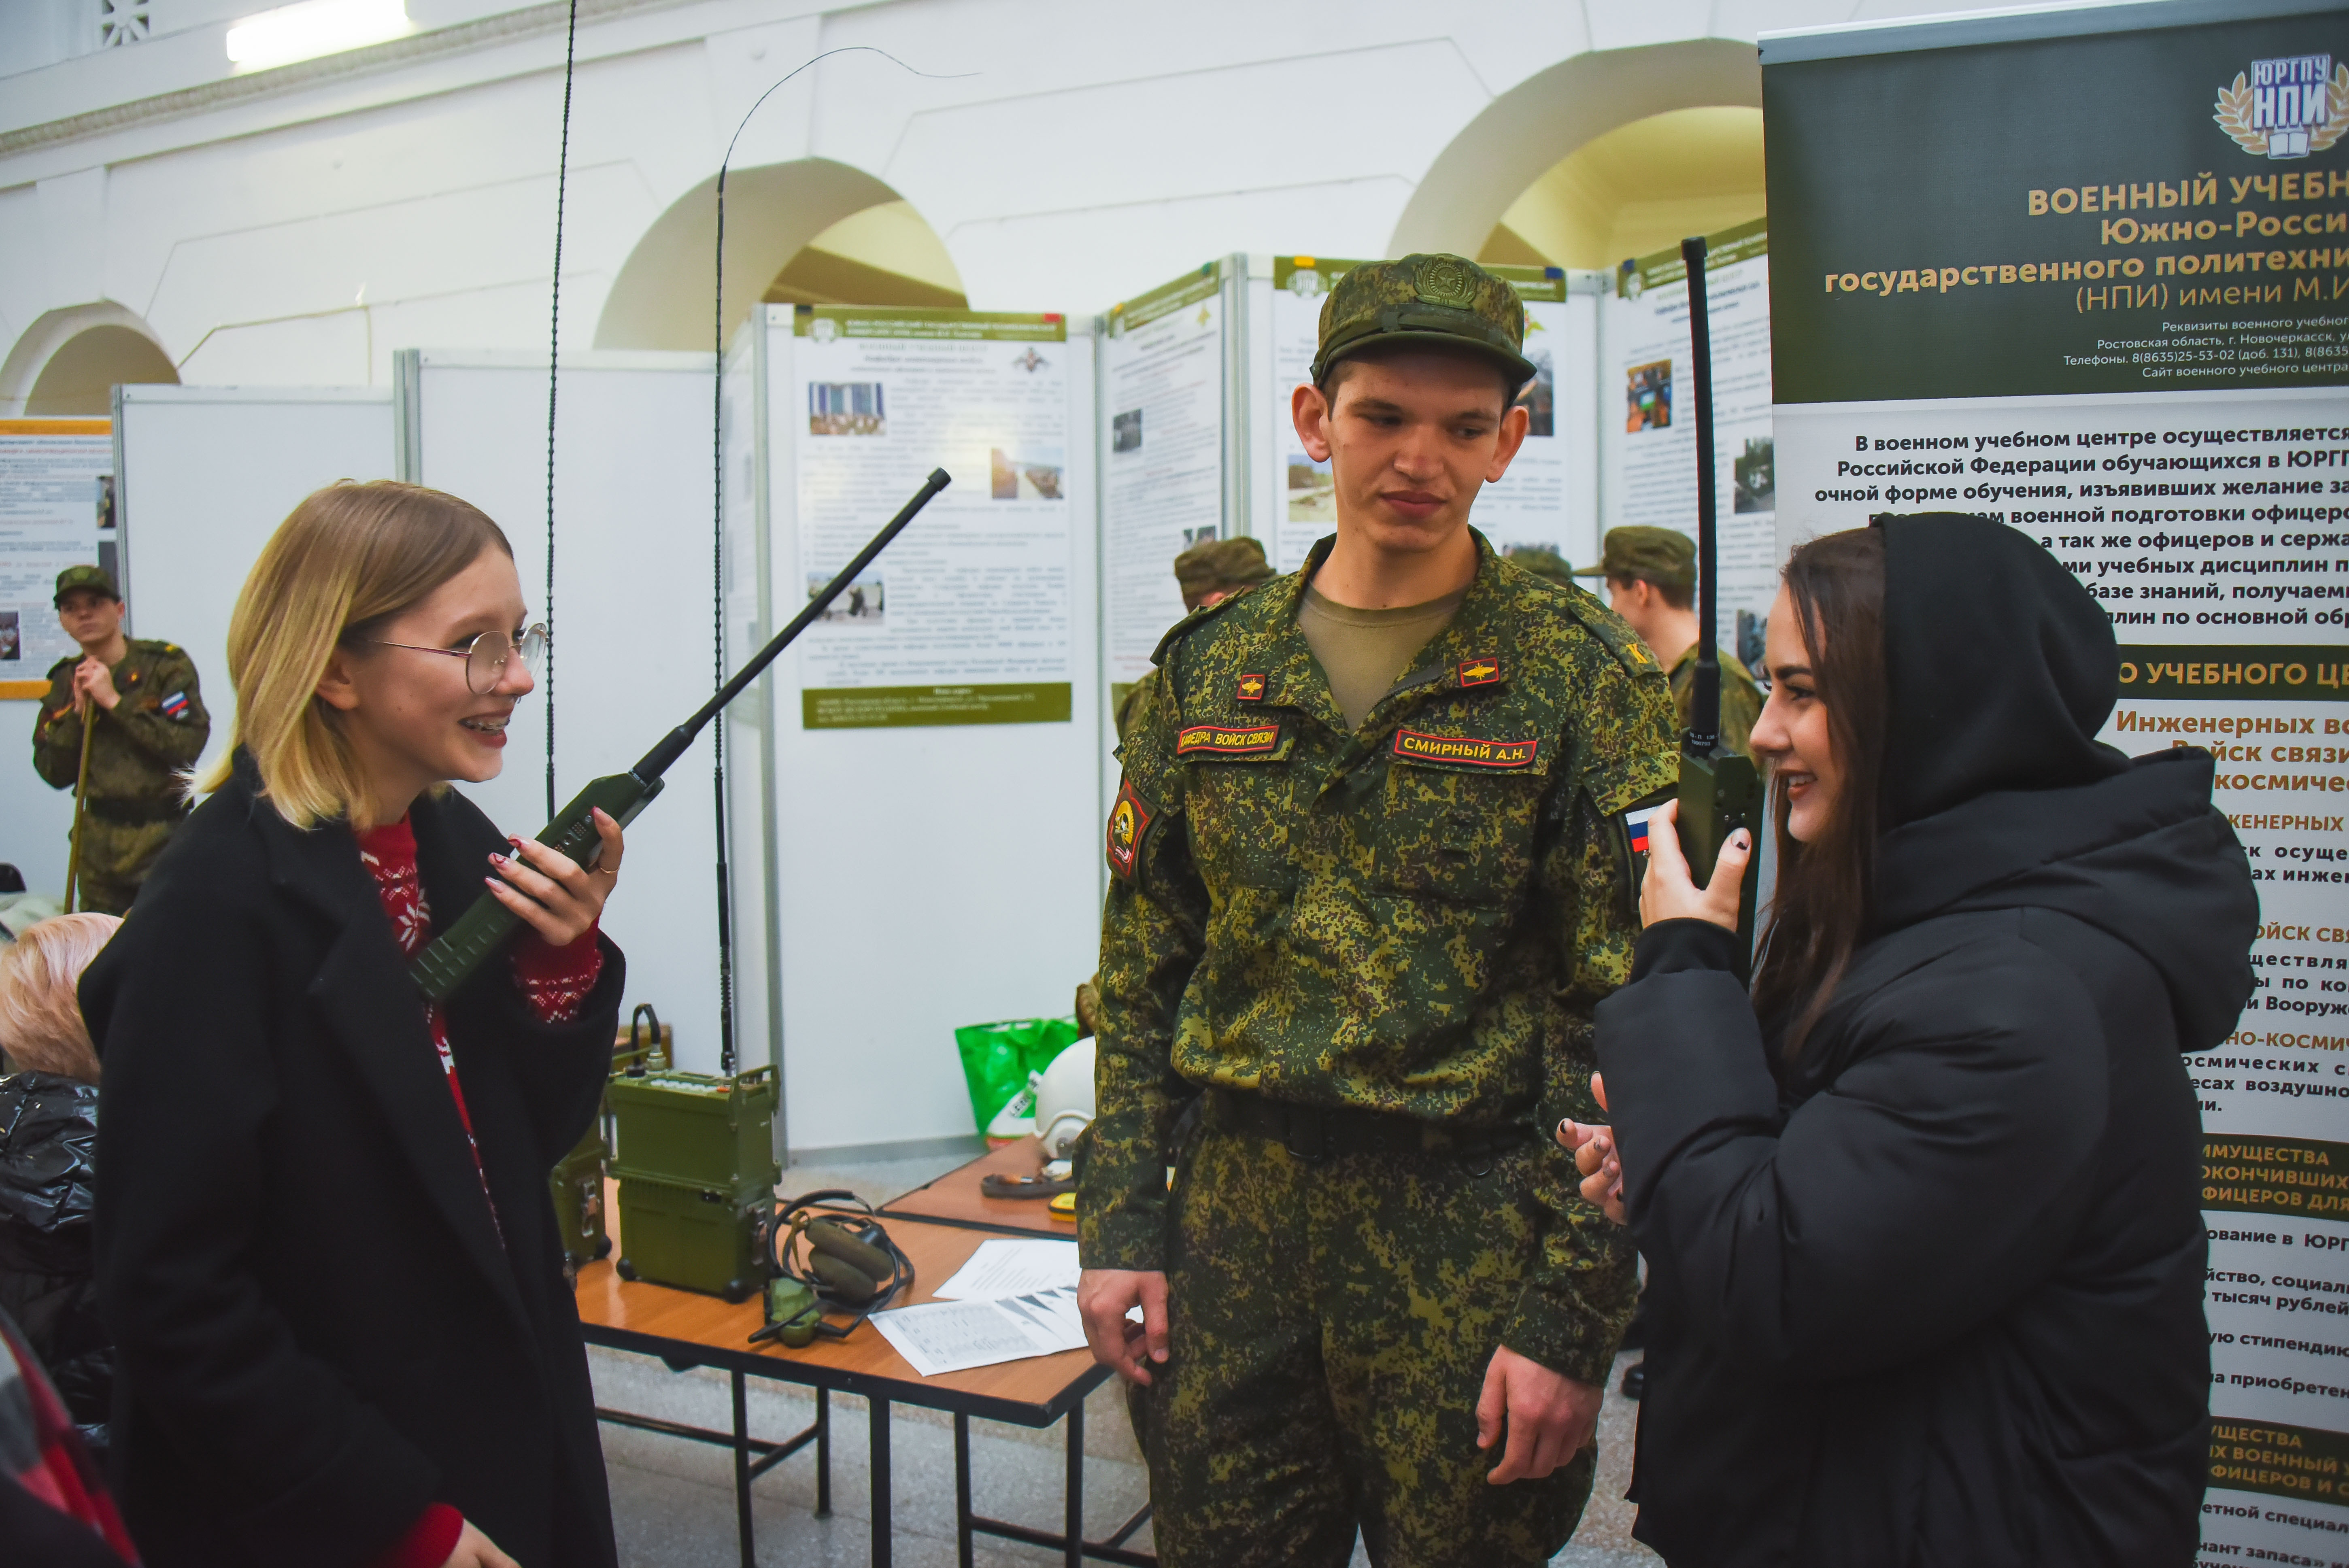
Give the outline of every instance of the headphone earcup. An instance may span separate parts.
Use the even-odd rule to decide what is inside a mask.
[[[889,1253],[860,1238],[852,1227],[861,1223],[825,1217],[810,1222],[803,1233],[816,1256],[827,1255],[848,1264],[874,1283],[888,1278],[895,1266]]]
[[[876,1280],[851,1264],[821,1250],[811,1252],[808,1268],[828,1291],[852,1305],[861,1305],[872,1299],[879,1288]]]

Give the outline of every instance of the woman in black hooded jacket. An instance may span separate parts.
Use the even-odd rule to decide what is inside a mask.
[[[1812,541],[1791,560],[1769,629],[1770,708],[1753,738],[1772,763],[1780,874],[1751,997],[1733,975],[1731,931],[1742,853],[1725,853],[1712,889],[1694,889],[1669,833],[1658,834],[1632,982],[1599,1008],[1597,1045],[1615,1126],[1593,1195],[1613,1176],[1651,1274],[1648,1373],[1633,1488],[1639,1535],[1678,1568],[2025,1563],[2155,1568],[2195,1560],[2209,1418],[2198,1104],[2179,1054],[2220,1043],[2250,995],[2257,903],[2242,849],[2213,803],[2210,757],[2181,748],[2133,761],[2095,741],[2116,697],[2118,654],[2104,611],[2056,561],[2022,534],[1982,519],[1935,513]]]

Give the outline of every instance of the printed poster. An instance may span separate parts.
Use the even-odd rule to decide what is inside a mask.
[[[1709,237],[1706,277],[1713,402],[1720,619],[1715,630],[1719,644],[1758,670],[1768,609],[1776,591],[1776,537],[1767,221],[1757,220]],[[1694,538],[1697,531],[1697,473],[1692,347],[1685,265],[1677,247],[1627,263],[1618,271],[1616,293],[1604,303],[1610,386],[1601,396],[1620,407],[1609,435],[1609,524],[1670,527]]]
[[[62,631],[54,605],[56,577],[69,565],[100,563],[117,571],[111,421],[101,418],[21,418],[0,420],[0,698],[39,699],[48,689],[47,670],[60,658],[78,653],[77,645]]]
[[[2122,699],[2103,738],[2132,755],[2192,744],[2219,758],[2216,797],[2250,854],[2263,912],[2253,996],[2229,1042],[2189,1058],[2203,1115],[2213,1423],[2200,1563],[2339,1563],[2349,1555],[2349,27],[2342,12],[2106,33],[2083,10],[2076,33],[1930,48],[1913,26],[1898,52],[1870,54],[1868,38],[1764,40],[1764,106],[1777,266],[1772,277],[1777,436],[1785,468],[1783,541],[1863,525],[1875,511],[1962,511],[1990,515],[2036,536],[2105,602],[2122,644]],[[1884,102],[1932,136],[1882,136]]]
[[[1102,469],[1102,602],[1107,672],[1112,704],[1150,668],[1151,654],[1185,611],[1172,569],[1174,558],[1195,544],[1221,538],[1224,528],[1224,342],[1226,305],[1218,267],[1213,264],[1114,307],[1106,317],[1100,347],[1100,400],[1109,428]]]
[[[812,599],[936,467],[954,479],[799,642],[803,727],[828,728],[1069,721],[1071,709],[1071,527],[1067,460],[1071,434],[1067,330],[1061,315],[803,305],[796,311],[792,385],[805,438],[796,441],[800,576]]]

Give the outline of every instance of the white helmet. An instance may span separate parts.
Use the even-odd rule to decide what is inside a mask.
[[[1087,1037],[1065,1047],[1044,1070],[1036,1089],[1035,1124],[1044,1159],[1049,1161],[1071,1159],[1076,1140],[1095,1115],[1095,1040]]]

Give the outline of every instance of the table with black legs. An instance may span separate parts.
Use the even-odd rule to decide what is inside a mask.
[[[761,1322],[761,1306],[619,1278],[607,1260],[580,1269],[576,1302],[587,1343],[657,1357],[675,1371],[707,1366],[728,1373],[732,1430],[716,1430],[599,1408],[605,1422],[729,1448],[733,1455],[737,1526],[742,1568],[755,1568],[750,1487],[758,1476],[811,1445],[816,1449],[818,1516],[830,1512],[830,1399],[836,1391],[869,1401],[873,1564],[884,1568],[891,1562],[890,1405],[898,1402],[944,1411],[954,1417],[958,1554],[966,1568],[973,1562],[973,1535],[992,1534],[1063,1553],[1067,1568],[1080,1568],[1084,1560],[1151,1566],[1156,1559],[1123,1544],[1149,1516],[1147,1505],[1103,1542],[1082,1538],[1083,1402],[1111,1374],[1082,1349],[924,1378],[868,1324],[843,1342],[822,1336],[800,1351],[747,1339]],[[1055,1535],[977,1513],[971,1495],[969,1424],[973,1417],[1037,1429],[1066,1424],[1066,1480],[1063,1529]],[[892,1213],[885,1223],[916,1267],[916,1287],[904,1305],[927,1301],[988,1237],[982,1229]],[[747,1386],[752,1377],[812,1387],[818,1407],[812,1425],[781,1440],[753,1438],[747,1428]],[[608,1187],[606,1214],[618,1212]]]

